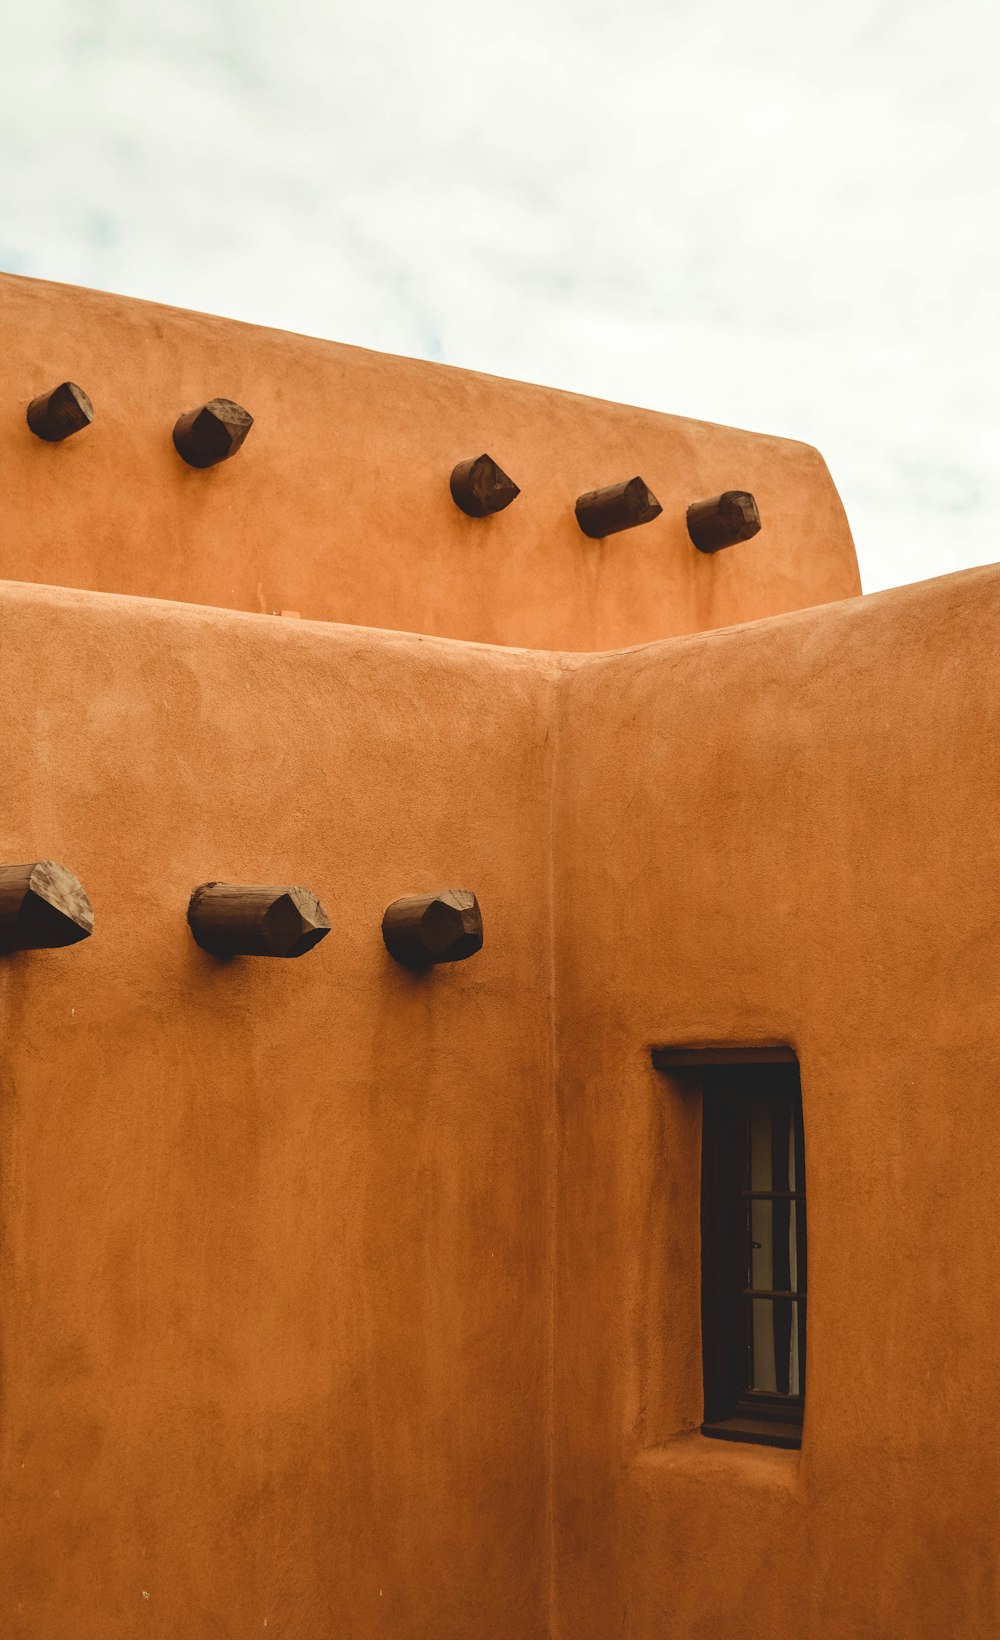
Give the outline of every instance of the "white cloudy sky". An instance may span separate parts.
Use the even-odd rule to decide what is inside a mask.
[[[440,0],[181,0],[0,0],[0,268],[117,291],[804,439],[821,447],[849,508],[867,590],[1000,558],[997,293],[1000,288],[998,61],[1000,5],[980,0],[509,0],[490,8]]]

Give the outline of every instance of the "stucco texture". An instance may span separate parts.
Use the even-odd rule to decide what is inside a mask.
[[[992,1108],[1000,844],[994,823],[996,571],[977,571],[902,592],[586,661],[9,585],[2,589],[0,672],[10,730],[4,852],[53,852],[80,873],[95,903],[95,936],[77,949],[5,959],[2,986],[2,1628],[13,1640],[252,1633],[475,1637],[823,1636],[988,1639],[1000,1621],[994,1534],[1000,1462],[990,1413],[1000,1354],[991,1321],[999,1144]],[[802,1454],[724,1447],[699,1437],[698,1098],[649,1066],[651,1044],[791,1042],[801,1058],[810,1200],[810,1383]],[[217,962],[195,948],[183,919],[189,888],[209,877],[307,882],[323,898],[335,931],[299,963]],[[396,894],[454,882],[480,894],[488,940],[476,959],[417,979],[390,963],[377,933],[381,910]]]
[[[6,732],[0,863],[55,857],[80,876],[95,906],[94,936],[76,947],[0,958],[0,1632],[5,1640],[614,1640],[992,1640],[1000,1630],[997,1286],[999,835],[996,820],[1000,571],[981,570],[862,601],[844,516],[820,457],[805,447],[96,295],[2,279],[5,521],[0,605],[0,700]],[[802,1453],[723,1445],[702,1437],[698,1091],[651,1068],[652,1046],[792,1045],[801,1063],[809,1203],[808,1388]],[[217,960],[196,947],[184,917],[192,888],[207,881],[306,885],[330,913],[331,934],[299,961]],[[417,975],[391,961],[379,920],[396,897],[470,888],[484,911],[485,947],[469,961]],[[241,454],[210,473],[187,470],[169,440],[178,413],[225,393],[258,417]],[[604,542],[587,542],[571,516],[576,493],[640,471],[665,505],[661,520]],[[745,546],[702,558],[683,530],[687,502],[738,484],[758,495],[765,528]],[[517,503],[486,525],[460,515],[447,494],[451,465],[487,448],[523,487]],[[43,445],[23,425],[27,399],[69,376],[93,396],[98,420],[61,446]]]
[[[0,689],[9,726],[0,858],[59,857],[83,879],[95,908],[96,934],[73,950],[24,953],[0,962],[0,1342],[0,1631],[7,1640],[124,1640],[136,1636],[504,1636],[542,1633],[549,1313],[547,1132],[550,1118],[548,662],[501,651],[7,584],[0,597]],[[208,879],[302,883],[318,893],[334,925],[325,942],[299,961],[215,960],[197,949],[184,919],[190,890]],[[488,943],[475,960],[417,977],[390,961],[379,934],[382,910],[397,895],[469,884],[483,903]]]
[[[850,530],[822,457],[805,445],[89,291],[0,276],[0,465],[4,474],[3,576],[15,579],[305,617],[517,646],[587,651],[618,647],[844,598],[860,590]],[[188,468],[174,450],[170,432],[178,416],[213,397],[235,398],[256,420],[238,455],[208,472]],[[701,555],[686,536],[687,505],[727,489],[750,489],[759,501],[764,528],[737,553]],[[638,475],[651,486],[665,510],[655,522],[599,542],[583,537],[572,511],[578,494]],[[470,520],[452,502],[447,481],[455,463],[488,451],[521,487],[520,498],[491,520]],[[94,425],[55,446],[31,437],[23,422],[29,400],[68,377],[86,390],[95,407]]]
[[[990,568],[814,612],[601,659],[575,668],[563,693],[556,837],[559,1139],[555,1415],[558,1628],[564,1640],[804,1636],[833,1640],[986,1640],[1000,1632],[1000,1440],[992,1410],[1000,1364],[993,1300],[998,1281],[996,1063],[1000,1042],[1000,842],[996,806],[1000,706],[995,685],[1000,573]],[[801,1060],[809,1218],[809,1375],[802,1454],[725,1445],[702,1437],[699,1277],[700,1102],[690,1086],[650,1068],[651,1045],[791,1044]]]

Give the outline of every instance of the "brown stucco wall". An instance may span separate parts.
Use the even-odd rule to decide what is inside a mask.
[[[0,591],[0,698],[8,728],[0,859],[55,855],[81,876],[95,904],[96,934],[82,946],[0,961],[0,1631],[7,1640],[378,1636],[502,1637],[543,1635],[550,1283],[546,1202],[550,1188],[549,660],[505,651],[9,584]],[[306,883],[318,893],[335,925],[324,943],[300,961],[212,960],[194,946],[184,918],[191,888],[211,879]],[[417,979],[390,962],[378,932],[383,907],[399,893],[470,884],[483,903],[489,938],[479,958]]]
[[[4,475],[2,577],[328,620],[504,644],[584,651],[618,647],[844,598],[860,591],[852,540],[839,499],[820,455],[805,445],[89,291],[0,276],[0,468]],[[242,451],[208,473],[188,469],[173,449],[170,432],[178,415],[214,396],[234,397],[257,418]],[[660,519],[602,542],[588,541],[576,524],[572,506],[580,493],[639,472],[665,508]],[[748,488],[758,497],[764,528],[740,553],[699,554],[686,536],[687,505],[728,488]],[[515,504],[491,520],[469,520],[452,503],[447,480],[455,463],[486,449],[523,489]],[[69,377],[94,399],[94,426],[53,447],[33,438],[23,420],[29,400]]]
[[[696,637],[577,665],[562,692],[556,845],[559,1158],[555,1390],[558,1635],[564,1640],[817,1636],[825,1640],[986,1640],[1000,1632],[1000,1436],[993,1413],[1000,1358],[995,1316],[1000,1129],[995,1114],[999,1033],[1000,853],[995,781],[1000,714],[995,681],[1000,572],[988,569],[729,632]],[[702,1415],[699,1326],[699,1107],[697,1097],[650,1067],[651,1044],[791,1043],[801,1059],[809,1198],[809,1382],[802,1454],[724,1445],[693,1433]]]
[[[990,778],[1000,714],[992,684],[1000,573],[990,570],[730,631],[582,661],[13,585],[0,590],[0,684],[10,739],[3,856],[55,853],[82,874],[96,905],[95,937],[73,950],[6,958],[1,969],[1,1630],[13,1640],[252,1633],[416,1637],[746,1637],[988,1639],[1000,1621],[995,1534],[1000,1458],[991,1412],[1000,1354],[992,1321],[1000,1140],[993,1118],[998,842]],[[699,1437],[698,1099],[649,1066],[652,1043],[790,1042],[801,1056],[810,1197],[810,1384],[802,1454],[728,1447]],[[197,952],[183,922],[189,887],[211,876],[307,881],[325,901],[335,932],[300,963],[217,963]],[[449,882],[473,885],[484,904],[488,943],[476,960],[416,981],[389,962],[377,934],[381,908],[398,893]]]
[[[991,1640],[1000,1628],[995,1522],[1000,1501],[1000,1439],[995,1435],[998,1129],[992,1115],[997,1047],[996,641],[1000,572],[978,571],[862,601],[844,516],[819,457],[805,447],[87,293],[3,279],[0,446],[6,481],[0,696],[7,736],[0,861],[55,856],[81,875],[96,907],[91,941],[0,960],[0,1631],[9,1640],[283,1636],[288,1640],[775,1640]],[[698,1096],[650,1067],[652,1044],[791,1043],[801,1058],[810,1202],[809,1392],[802,1454],[723,1446],[700,1437]],[[184,920],[189,891],[205,879],[307,883],[326,904],[334,932],[300,962],[216,962],[196,949]],[[419,979],[393,965],[378,938],[382,908],[400,893],[470,886],[487,921],[482,954]],[[189,472],[169,444],[174,416],[214,392],[244,400],[259,419],[243,452],[218,472]],[[585,542],[571,516],[577,491],[640,470],[666,505],[661,521],[604,543]],[[747,547],[702,559],[682,530],[687,501],[735,483],[758,493],[766,527]],[[486,446],[510,467],[525,495],[488,526],[463,519],[447,496],[450,465]],[[95,397],[96,426],[55,449],[34,441],[22,422],[28,398],[68,375]],[[332,618],[438,635],[325,625]]]

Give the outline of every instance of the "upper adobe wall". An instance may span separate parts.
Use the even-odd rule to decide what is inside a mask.
[[[1,276],[0,455],[5,477],[2,574],[7,578],[408,631],[500,644],[582,651],[619,648],[844,598],[861,591],[853,546],[842,507],[821,456],[805,445],[81,289]],[[256,423],[237,458],[206,473],[188,468],[174,451],[170,433],[178,415],[214,396],[235,398],[252,412]],[[664,513],[652,523],[600,542],[586,539],[573,518],[578,493],[641,474],[661,501]],[[690,502],[735,487],[756,494],[764,525],[755,540],[711,558],[696,552],[686,534],[685,513]],[[522,487],[511,508],[490,520],[469,520],[451,501],[447,480],[455,462],[488,450]],[[66,378],[78,382],[95,402],[94,426],[56,446],[34,439],[24,421],[28,401]]]

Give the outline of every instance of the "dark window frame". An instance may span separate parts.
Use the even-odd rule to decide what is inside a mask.
[[[751,1050],[653,1050],[654,1066],[699,1087],[702,1101],[702,1177],[701,1210],[703,1367],[705,1406],[702,1433],[712,1438],[792,1449],[801,1447],[806,1387],[807,1243],[806,1184],[800,1079],[797,1058],[787,1047]],[[802,1392],[770,1392],[752,1388],[749,1311],[755,1297],[774,1303],[774,1323],[787,1320],[787,1337],[791,1332],[793,1305],[799,1309],[798,1355]],[[752,1286],[751,1212],[746,1204],[754,1199],[771,1199],[777,1214],[788,1204],[789,1226],[775,1237],[776,1254],[783,1243],[787,1261],[791,1203],[795,1202],[797,1286],[792,1289],[789,1263],[784,1285],[764,1290]],[[785,1157],[789,1132],[794,1135],[795,1189],[788,1188],[777,1161],[779,1141],[772,1139],[777,1175],[767,1190],[753,1189],[749,1163],[748,1114],[751,1100],[772,1102],[778,1122],[785,1121]]]

